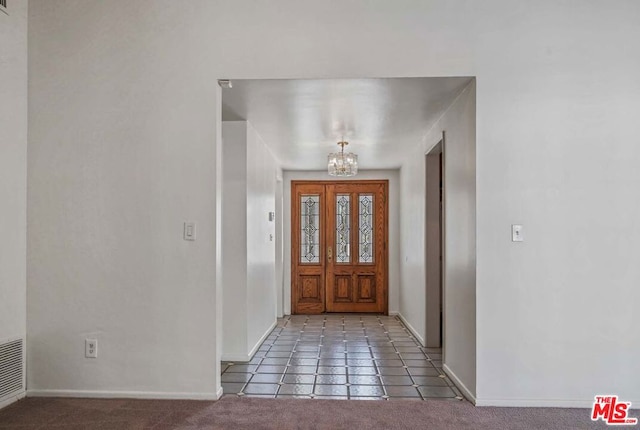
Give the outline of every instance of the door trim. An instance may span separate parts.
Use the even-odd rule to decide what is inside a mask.
[[[296,270],[299,254],[298,250],[299,244],[294,243],[296,222],[293,222],[297,212],[297,206],[298,202],[296,198],[295,187],[298,185],[337,185],[344,184],[348,185],[357,184],[378,184],[383,186],[384,205],[384,220],[383,224],[384,238],[383,243],[384,247],[382,261],[381,263],[384,270],[383,307],[383,314],[388,316],[389,308],[389,203],[389,179],[368,179],[366,180],[291,180],[290,199],[291,228],[290,241],[289,245],[291,250],[291,278],[289,287],[291,291],[291,313],[292,315],[301,313],[296,309],[296,303],[297,293],[295,292],[294,283],[296,279]],[[323,269],[326,273],[326,254],[323,249],[321,252],[321,257]],[[320,241],[325,244],[325,239],[323,236]],[[322,229],[322,236],[326,234],[325,229]],[[326,312],[326,302],[325,307],[323,313]],[[326,281],[322,283],[326,286]],[[325,211],[327,206],[325,202]],[[326,301],[326,293],[324,299]]]

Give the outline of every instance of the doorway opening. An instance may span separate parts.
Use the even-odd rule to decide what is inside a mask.
[[[444,224],[445,220],[444,207],[444,155],[444,131],[443,138],[426,154],[425,185],[426,194],[425,199],[425,271],[426,289],[425,320],[426,324],[425,333],[425,346],[432,348],[441,348],[444,337],[444,240]]]
[[[292,271],[291,278],[292,314],[315,314],[327,312],[356,313],[388,313],[388,180],[371,180],[367,181],[293,181],[291,195],[291,241]]]
[[[242,387],[226,386],[224,392],[264,395],[269,388],[279,397],[299,388],[267,387],[263,384],[288,384],[302,376],[305,394],[326,395],[330,379],[323,376],[327,360],[335,360],[339,367],[357,363],[353,372],[345,370],[348,397],[368,394],[381,397],[430,397],[435,389],[420,390],[436,383],[453,387],[445,376],[469,393],[475,393],[475,77],[416,77],[408,78],[318,79],[239,79],[219,92],[222,136],[218,139],[221,163],[220,226],[215,226],[223,244],[218,254],[225,267],[216,288],[221,288],[219,336],[222,340],[220,359],[229,365],[222,380],[226,384],[242,384]],[[348,257],[359,258],[358,213],[359,192],[351,192],[344,210],[337,207],[340,190],[327,191],[345,180],[329,181],[326,155],[335,149],[336,139],[348,139],[358,151],[360,164],[357,180],[387,180],[385,241],[374,250],[384,249],[384,274],[380,282],[376,271],[368,273],[339,272],[356,260],[338,263],[339,216],[350,220]],[[297,181],[321,183],[324,206],[318,214],[317,260],[305,265],[301,259],[303,232],[302,202],[290,186]],[[426,165],[437,161],[438,165],[436,239],[425,239]],[[370,382],[383,387],[384,395],[359,387],[361,372],[372,372]],[[386,388],[387,379],[399,375],[413,389]],[[436,246],[436,268],[427,269],[426,243]],[[447,271],[443,244],[447,239],[449,257]],[[443,177],[446,164],[450,178],[447,188]],[[313,264],[325,266],[315,274],[310,272]],[[443,129],[448,130],[446,158]],[[378,287],[383,285],[382,300],[378,300]],[[360,308],[352,315],[353,299]],[[443,212],[448,204],[446,224]]]

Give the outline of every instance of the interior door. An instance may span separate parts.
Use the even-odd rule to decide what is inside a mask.
[[[357,312],[387,313],[388,294],[387,275],[387,181],[346,181],[342,182],[293,182],[292,188],[292,313]]]

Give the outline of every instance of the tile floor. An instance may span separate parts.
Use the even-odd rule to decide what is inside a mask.
[[[422,400],[428,399],[463,400],[462,395],[442,370],[441,349],[421,347],[397,317],[379,315],[325,314],[321,315],[296,315],[280,319],[277,326],[261,346],[251,361],[247,363],[223,363],[222,385],[225,395],[253,397],[358,399],[385,400],[401,399]]]

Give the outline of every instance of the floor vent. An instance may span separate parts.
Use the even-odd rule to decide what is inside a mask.
[[[4,343],[0,344],[0,401],[9,396],[18,394],[24,390],[24,343],[22,338]]]

